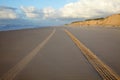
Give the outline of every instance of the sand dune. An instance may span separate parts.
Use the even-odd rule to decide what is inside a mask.
[[[79,21],[73,22],[67,25],[72,26],[98,26],[96,25],[103,26],[120,26],[120,14],[115,14],[110,16],[109,16],[105,18],[89,19],[84,21]]]

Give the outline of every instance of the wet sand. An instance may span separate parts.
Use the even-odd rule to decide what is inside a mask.
[[[0,76],[1,76],[5,73],[10,69],[17,63],[25,56],[30,52],[32,51],[32,49],[36,47],[39,43],[43,41],[46,36],[53,30],[51,29],[42,28],[40,29],[32,29],[24,30],[10,31],[6,31],[0,32]]]
[[[80,28],[69,28],[70,31],[83,43],[92,51],[104,62],[109,66],[116,72],[120,75],[120,59],[119,61],[120,55],[120,44],[119,46],[120,42],[120,30],[119,28],[115,28],[109,27],[110,28],[98,27],[82,27]]]
[[[86,59],[83,55],[81,51],[79,49],[72,41],[63,30],[64,26],[60,28],[56,28],[56,32],[43,48],[38,53],[36,57],[32,59],[32,61],[17,75],[14,80],[63,80],[101,80],[101,78],[96,71]],[[52,32],[53,28],[43,28],[39,29],[21,30],[14,31],[10,31],[0,32],[0,77],[10,69],[16,64],[23,58],[27,55],[39,44],[43,41],[44,41],[47,36]],[[120,68],[119,70],[120,64],[119,60],[120,54],[119,56],[120,49],[119,42],[120,44],[120,39],[119,34],[120,36],[120,31],[115,29],[110,29],[102,28],[104,29],[98,28],[86,28],[88,27],[80,28],[70,28],[70,27],[66,29],[68,29],[89,48],[104,62],[108,65],[120,75]]]

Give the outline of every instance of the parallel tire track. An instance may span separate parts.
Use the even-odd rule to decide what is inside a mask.
[[[120,80],[120,79],[119,75],[114,72],[111,68],[104,63],[91,51],[89,50],[91,49],[89,49],[83,44],[72,34],[67,30],[65,28],[64,30],[69,36],[73,41],[80,49],[86,58],[96,70],[103,79],[104,80]]]
[[[38,53],[43,46],[44,48],[44,46],[53,35],[54,34],[56,30],[54,29],[50,35],[40,44],[35,48],[26,56],[12,68],[0,78],[0,80],[13,80],[16,76],[18,74],[26,67],[29,62],[30,64],[30,62]]]

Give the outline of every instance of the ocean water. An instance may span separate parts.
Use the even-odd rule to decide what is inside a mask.
[[[13,30],[18,30],[25,29],[38,28],[42,27],[44,26],[39,26],[27,25],[0,25],[0,31],[4,31]]]

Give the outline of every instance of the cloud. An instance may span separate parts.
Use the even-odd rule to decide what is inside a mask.
[[[59,20],[58,19],[62,20],[65,19],[63,20],[67,19],[66,20],[74,18],[72,19],[79,19],[77,18],[82,19],[91,18],[102,17],[117,13],[120,13],[120,0],[77,0],[79,1],[69,3],[58,9],[55,9],[51,7],[44,8],[40,10],[35,8],[36,7],[21,7],[22,11],[25,13],[26,17],[30,18],[49,19],[55,19]]]
[[[57,21],[59,18],[60,20],[65,19],[63,20],[67,19],[66,20],[74,18],[72,19],[79,19],[77,18],[84,19],[89,18],[102,17],[117,13],[119,13],[120,11],[120,0],[77,0],[79,1],[69,3],[58,9],[55,9],[51,7],[47,7],[40,10],[41,9],[36,9],[36,8],[32,6],[30,7],[24,7],[22,6],[21,8],[24,13],[26,16],[26,17],[30,18],[49,19],[55,19],[56,17]]]
[[[50,7],[46,7],[48,8],[43,8],[43,14],[44,14],[43,18],[55,18],[56,16],[55,17],[56,12],[54,8]]]
[[[18,17],[15,10],[17,9],[15,8],[10,7],[0,6],[0,19],[16,19]]]
[[[104,17],[109,15],[114,14],[120,13],[120,0],[77,0],[76,2],[73,0],[68,0],[69,3],[65,5],[58,9],[54,8],[50,6],[40,9],[33,7],[35,6],[31,6],[25,7],[26,6],[21,6],[20,9],[18,9],[10,7],[0,6],[0,19],[21,19],[30,20],[34,22],[35,21],[39,23],[41,22],[52,23],[50,24],[55,23],[57,24],[61,23],[70,22],[78,20],[82,20],[91,18]],[[75,2],[70,2],[70,1],[74,1]]]
[[[111,14],[115,14],[120,13],[120,0],[77,0],[79,1],[69,3],[58,9],[55,9],[51,7],[45,8],[43,10],[43,16],[47,19],[55,20],[59,21],[63,21],[63,23],[66,22],[70,22],[78,20],[83,20],[91,18],[105,17],[111,15]]]
[[[79,1],[72,3],[67,4],[63,7],[60,9],[61,13],[62,18],[63,17],[70,18],[89,18],[98,17],[102,16],[116,13],[120,13],[120,0],[79,0]]]
[[[33,6],[27,7],[21,6],[21,9],[24,13],[26,17],[31,18],[40,18],[42,14],[42,11],[38,9],[37,9]]]
[[[27,18],[29,18],[34,19],[32,18],[37,19],[42,19],[40,20],[48,19],[49,17],[49,19],[57,17],[56,16],[57,11],[53,8],[51,7],[47,7],[42,9],[38,9],[33,6],[26,7],[22,6],[21,5],[21,9],[24,13]]]

